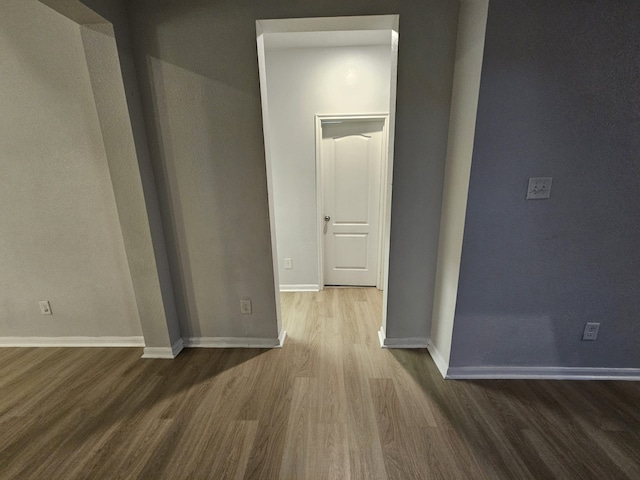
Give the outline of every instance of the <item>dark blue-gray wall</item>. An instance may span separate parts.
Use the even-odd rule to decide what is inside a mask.
[[[547,366],[639,368],[640,360],[640,3],[636,0],[491,0],[489,12],[453,340],[451,366]],[[553,176],[553,186],[550,200],[525,201],[528,177]],[[595,342],[580,341],[585,322],[601,322],[599,337]]]

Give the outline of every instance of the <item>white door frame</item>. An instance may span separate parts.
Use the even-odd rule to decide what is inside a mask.
[[[389,151],[389,114],[385,113],[378,114],[351,114],[347,115],[325,114],[315,114],[316,175],[317,213],[318,277],[318,283],[320,290],[324,290],[324,211],[322,160],[322,123],[329,121],[340,122],[365,121],[383,121],[382,140],[382,153],[380,179],[378,250],[377,256],[378,260],[378,271],[376,277],[376,288],[382,290],[385,283],[385,253],[389,247],[389,240],[390,196],[391,190],[388,186],[391,178],[390,172],[392,155]]]

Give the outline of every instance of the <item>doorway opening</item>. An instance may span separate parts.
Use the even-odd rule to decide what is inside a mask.
[[[257,20],[257,40],[264,133],[278,327],[281,332],[280,292],[318,291],[327,286],[370,286],[382,291],[382,325],[385,325],[388,270],[398,39],[398,15],[266,20]]]

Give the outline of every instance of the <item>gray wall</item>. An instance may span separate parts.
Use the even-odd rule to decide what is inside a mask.
[[[396,137],[387,337],[428,336],[432,303],[458,9],[457,2],[446,0],[415,1],[300,2],[207,1],[139,1],[129,3],[132,43],[136,52],[152,156],[158,185],[181,328],[183,336],[231,336],[272,337],[276,336],[275,305],[255,32],[256,19],[400,13],[400,27]],[[252,297],[255,311],[250,318],[239,316],[239,297]]]
[[[4,0],[0,20],[0,176],[2,183],[0,194],[0,337],[115,336],[138,336],[142,334],[130,276],[87,66],[79,26],[34,0]],[[37,300],[51,300],[53,316],[41,316]]]
[[[82,31],[85,50],[109,165],[122,230],[146,348],[162,348],[177,347],[181,340],[174,295],[174,288],[167,256],[164,229],[160,211],[156,183],[150,159],[146,126],[140,100],[139,83],[131,47],[127,13],[122,0],[71,0],[40,0],[78,23],[85,24]],[[106,33],[115,37],[115,53]],[[102,24],[105,20],[111,23],[111,27]]]
[[[640,367],[640,296],[637,289],[640,284],[640,183],[640,54],[640,4],[635,0],[608,1],[548,0],[492,0],[490,4],[460,277],[451,362],[451,366],[531,366]],[[554,176],[551,200],[524,201],[528,178],[535,176]],[[597,342],[580,341],[585,322],[602,323]]]
[[[173,344],[180,336],[173,298],[173,291],[164,248],[164,239],[161,226],[157,227],[156,240],[154,249],[153,226],[154,211],[158,224],[159,214],[153,179],[146,182],[141,178],[144,173],[144,153],[137,149],[132,127],[132,117],[129,113],[132,103],[127,101],[120,67],[123,56],[118,54],[112,26],[105,22],[80,27],[96,107],[104,144],[130,272],[146,347],[167,347]],[[151,185],[151,193],[144,184]],[[146,158],[148,165],[148,152]]]
[[[474,139],[484,46],[484,42],[489,0],[462,0],[460,9],[448,139],[442,210],[439,237],[437,267],[431,335],[429,341],[429,350],[444,376],[449,365],[457,296],[460,267]]]

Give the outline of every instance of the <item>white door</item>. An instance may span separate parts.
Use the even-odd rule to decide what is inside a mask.
[[[322,180],[324,285],[373,286],[377,285],[380,241],[379,237],[381,174],[383,154],[383,119],[370,120],[353,120],[338,122],[322,121],[322,136],[320,148]]]

